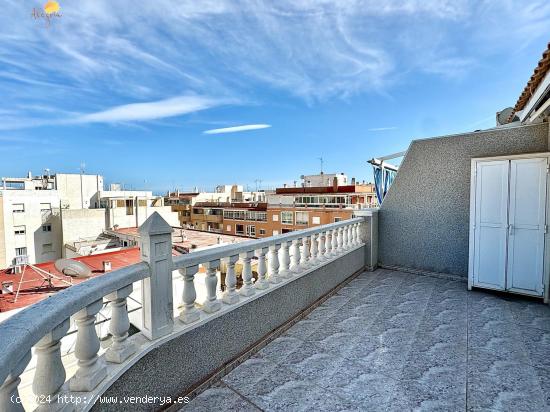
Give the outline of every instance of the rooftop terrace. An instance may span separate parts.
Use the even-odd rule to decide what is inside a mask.
[[[361,274],[306,316],[196,397],[182,411],[275,410],[353,410],[372,411],[445,410],[542,411],[550,408],[550,308],[536,301],[476,291],[468,292],[464,282],[383,270]]]

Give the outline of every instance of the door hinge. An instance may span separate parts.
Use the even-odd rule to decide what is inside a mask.
[[[544,233],[547,234],[548,232],[548,225],[545,224],[544,227]]]

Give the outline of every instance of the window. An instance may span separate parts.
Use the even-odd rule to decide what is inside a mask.
[[[42,249],[43,249],[42,253],[48,253],[53,252],[53,247],[52,243],[47,243],[42,245]]]
[[[138,202],[138,206],[141,207],[147,207],[147,200],[143,199],[139,199]]]
[[[308,225],[309,221],[309,213],[307,212],[302,212],[298,211],[300,212],[296,212],[296,224],[299,225]]]
[[[342,221],[342,217],[334,217],[334,221],[335,223],[338,222]]]
[[[25,211],[25,209],[24,204],[20,203],[22,204],[13,204],[13,213],[24,213]]]
[[[247,236],[252,236],[252,237],[256,236],[256,230],[254,225],[247,225],[246,228],[246,232]]]
[[[116,207],[120,207],[121,208],[125,207],[125,201],[120,199],[118,200],[116,200]]]
[[[18,247],[20,248],[15,248],[15,255],[18,256],[26,256],[27,254],[27,248],[25,247]]]
[[[266,234],[266,230],[264,229],[259,229],[259,233],[260,235],[264,235]]]
[[[42,231],[45,232],[50,232],[52,231],[52,227],[51,224],[46,224],[42,225]]]
[[[272,218],[274,222],[278,222],[279,220],[279,216],[276,214],[274,214]]]
[[[273,236],[275,236],[279,234],[279,231],[277,230],[273,230]]]
[[[312,224],[320,224],[320,217],[318,216],[313,216],[312,219]]]
[[[14,231],[15,235],[24,235],[26,231],[26,227],[24,225],[22,226],[14,226]]]
[[[226,231],[229,232],[231,232],[232,228],[232,226],[231,225],[227,225],[226,227]]]
[[[240,224],[237,224],[236,227],[236,234],[243,235],[244,233],[244,225]]]
[[[47,211],[51,211],[51,203],[40,203],[40,208],[41,212]]]
[[[284,224],[293,224],[293,212],[291,211],[282,211],[281,214],[281,223]]]

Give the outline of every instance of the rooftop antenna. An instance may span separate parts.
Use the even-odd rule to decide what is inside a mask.
[[[255,179],[256,187],[256,191],[260,191],[258,190],[262,188],[261,187],[262,179]]]
[[[323,157],[318,157],[318,160],[320,160],[321,170],[321,174],[323,174],[323,169],[324,161]]]

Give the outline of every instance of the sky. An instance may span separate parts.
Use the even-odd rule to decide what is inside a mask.
[[[240,1],[236,0],[148,1],[58,0],[60,11],[46,19],[43,14],[44,1],[4,0],[0,21],[0,176],[23,176],[29,171],[39,175],[45,168],[61,173],[78,173],[82,165],[86,173],[102,174],[107,182],[123,183],[127,188],[153,190],[158,193],[171,189],[212,188],[216,185],[238,183],[251,188],[270,188],[320,171],[322,157],[325,172],[344,172],[349,176],[372,181],[372,171],[367,159],[405,150],[413,139],[465,132],[495,126],[495,112],[514,104],[550,40],[550,1],[374,0],[310,0]]]

